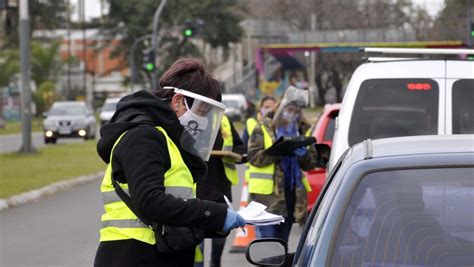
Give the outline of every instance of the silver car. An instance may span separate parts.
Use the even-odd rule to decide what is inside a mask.
[[[44,137],[45,144],[51,143],[55,144],[58,138],[69,137],[75,137],[87,139],[94,139],[96,131],[96,120],[91,108],[87,106],[84,102],[74,101],[63,101],[59,102],[55,102],[49,111],[45,114],[47,118],[43,121]]]

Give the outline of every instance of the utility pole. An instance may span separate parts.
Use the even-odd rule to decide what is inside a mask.
[[[473,45],[474,31],[474,27],[472,19],[472,5],[471,0],[466,0],[467,2],[467,26],[468,32],[467,41],[467,45],[468,47],[472,47]]]
[[[161,0],[160,4],[159,6],[155,12],[153,22],[152,46],[152,48],[151,48],[155,55],[158,55],[157,50],[157,44],[158,26],[159,18],[166,2],[166,0]],[[155,68],[152,73],[151,87],[150,90],[156,90],[157,88],[157,67],[155,67]],[[157,66],[158,66],[159,62],[159,58],[160,57],[156,56],[155,61],[155,66]]]
[[[22,153],[34,153],[36,149],[32,146],[31,133],[32,129],[31,122],[32,117],[31,110],[31,99],[30,76],[30,37],[28,0],[20,0],[19,11],[19,29],[20,51],[21,75],[21,108],[22,130],[22,146],[19,152]]]

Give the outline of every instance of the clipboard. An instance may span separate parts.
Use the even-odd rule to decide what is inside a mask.
[[[264,151],[262,155],[273,156],[294,156],[294,150],[297,148],[312,145],[316,143],[316,137],[296,136],[291,137],[282,137],[278,138],[276,142],[269,148]]]
[[[241,162],[243,158],[242,155],[236,153],[231,151],[216,150],[212,150],[211,152],[211,156],[218,157],[224,157],[232,159],[236,161],[237,162]]]

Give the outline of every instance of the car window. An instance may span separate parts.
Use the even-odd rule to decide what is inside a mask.
[[[335,130],[335,124],[336,118],[338,115],[338,111],[337,111],[330,113],[329,119],[324,135],[324,141],[332,141],[334,136]]]
[[[474,79],[465,79],[454,82],[452,89],[452,122],[453,128],[452,130],[453,134],[474,134]]]
[[[331,252],[331,266],[467,266],[471,266],[474,262],[473,250],[474,246],[474,189],[473,168],[440,168],[436,169],[401,170],[373,173],[364,177],[358,185],[351,197],[338,230],[335,244]]]
[[[49,112],[48,111],[48,116],[82,116],[86,114],[86,109],[84,106],[80,105],[53,105],[53,106]]]
[[[117,103],[119,102],[105,102],[102,108],[102,111],[115,111],[116,109]]]
[[[349,134],[349,146],[369,138],[376,139],[390,137],[437,134],[438,124],[438,105],[439,91],[438,84],[434,81],[430,79],[375,79],[363,81],[361,87],[355,103],[351,120]]]

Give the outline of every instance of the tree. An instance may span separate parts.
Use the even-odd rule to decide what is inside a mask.
[[[55,81],[61,69],[62,62],[59,56],[60,44],[58,41],[47,45],[36,42],[32,42],[31,63],[31,74],[32,80],[37,84],[37,91],[33,93],[33,99],[37,107],[37,114],[40,114],[48,109],[56,99],[55,88]]]
[[[30,28],[31,32],[38,29],[50,29],[48,30],[64,27],[68,17],[67,13],[68,7],[68,0],[28,0],[29,4],[30,24]],[[18,29],[19,25],[18,20],[19,15],[18,12],[18,8],[14,9],[9,9],[7,13],[6,28],[6,41],[4,45],[11,48],[19,46],[19,40]]]
[[[235,1],[225,0],[174,0],[167,2],[159,21],[160,29],[159,35],[162,39],[162,48],[159,53],[161,61],[158,67],[159,71],[165,69],[170,63],[182,56],[199,56],[199,48],[189,39],[183,37],[180,32],[186,20],[201,20],[204,24],[199,38],[213,47],[222,47],[227,48],[230,43],[240,41],[243,31],[239,25],[240,18],[236,13],[237,5]],[[152,24],[154,13],[160,1],[152,0],[132,0],[128,1],[114,0],[108,0],[110,6],[109,13],[104,20],[102,32],[109,40],[120,37],[122,41],[115,52],[125,54],[125,59],[129,56],[128,52],[134,40],[152,32]],[[140,47],[136,49],[135,59],[140,59]],[[141,65],[140,60],[136,60],[137,70]]]
[[[466,24],[467,18],[467,2],[464,0],[446,0],[444,8],[435,19],[433,27],[431,34],[431,38],[446,40],[465,40],[467,37],[467,28]]]
[[[59,42],[55,42],[49,45],[45,45],[37,42],[32,42],[31,63],[31,76],[38,86],[41,86],[42,83],[46,81],[50,81],[54,82],[60,70],[61,70],[62,62],[59,56],[60,44]]]
[[[12,76],[18,73],[19,71],[20,66],[19,61],[20,59],[18,50],[15,50],[11,49],[9,50],[5,50],[1,52],[0,53],[0,59],[4,60],[0,64],[0,87],[7,86],[8,86],[11,80]]]

